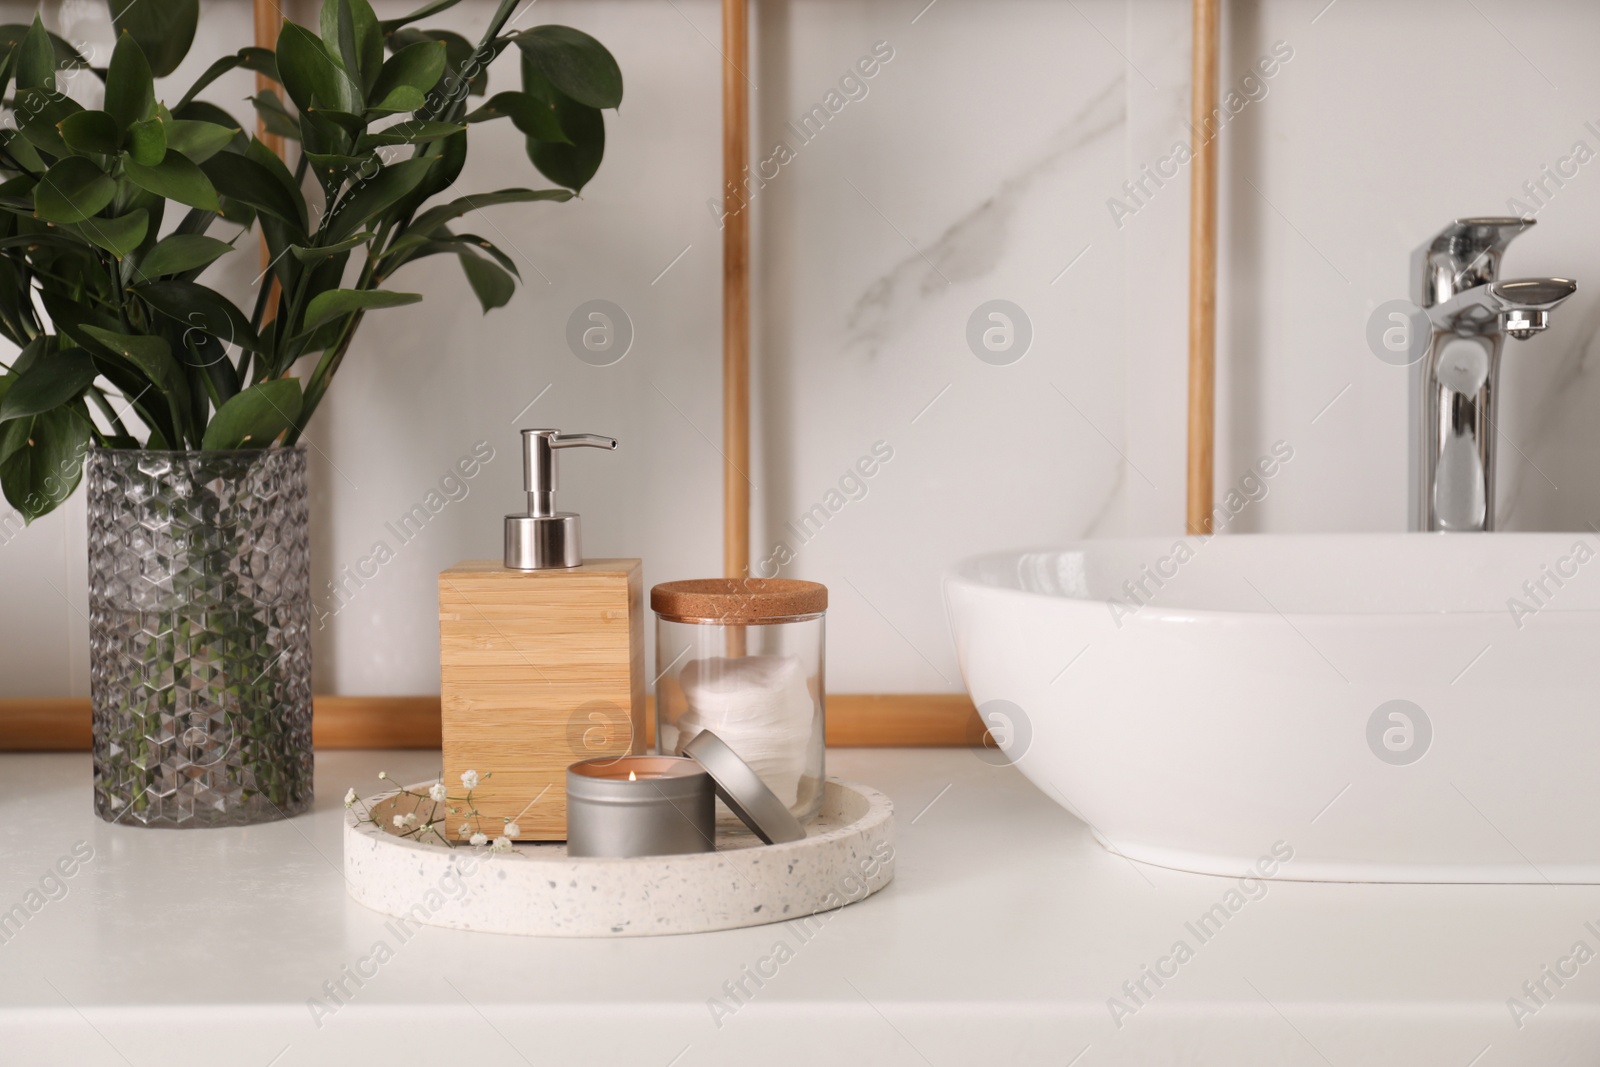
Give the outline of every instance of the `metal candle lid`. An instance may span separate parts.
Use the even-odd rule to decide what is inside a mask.
[[[718,797],[766,844],[783,843],[803,840],[807,835],[802,825],[748,764],[713,732],[704,729],[682,748],[683,753],[691,757],[710,774]]]

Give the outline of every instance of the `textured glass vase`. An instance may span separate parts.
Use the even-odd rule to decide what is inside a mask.
[[[95,808],[107,821],[165,827],[233,826],[289,817],[307,809],[312,802],[311,598],[306,454],[303,448],[195,453],[101,449],[90,452],[87,468],[91,667]]]

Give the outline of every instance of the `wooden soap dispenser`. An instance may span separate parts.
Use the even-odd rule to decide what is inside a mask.
[[[645,751],[642,567],[640,559],[582,559],[579,515],[556,511],[557,450],[582,446],[616,449],[614,438],[546,429],[522,430],[527,512],[505,517],[503,561],[466,561],[440,573],[440,611],[443,774],[452,795],[460,794],[462,773],[493,774],[473,791],[482,829],[491,839],[501,834],[507,820],[519,827],[516,840],[563,840],[566,832],[566,767],[579,760]],[[450,818],[453,835],[464,820],[459,814]]]

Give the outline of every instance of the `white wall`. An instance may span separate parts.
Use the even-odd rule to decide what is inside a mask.
[[[1022,543],[1182,530],[1188,169],[1117,225],[1107,200],[1187,134],[1188,3],[1178,0],[838,0],[761,0],[751,70],[758,156],[786,137],[795,155],[755,197],[755,559],[760,561],[877,441],[894,454],[782,572],[830,585],[830,686],[836,691],[941,691],[959,688],[938,592],[940,570],[963,555]],[[617,435],[620,452],[566,454],[562,506],[583,512],[588,553],[644,556],[648,584],[720,570],[720,232],[708,203],[720,186],[718,6],[713,0],[540,0],[529,21],[571,23],[603,39],[623,64],[628,97],[608,126],[608,159],[580,202],[494,209],[473,224],[520,262],[526,282],[509,307],[483,317],[453,265],[434,258],[394,279],[427,294],[424,304],[371,316],[313,433],[318,587],[384,540],[397,554],[317,635],[318,688],[342,693],[423,693],[437,686],[435,573],[457,559],[498,554],[501,515],[519,504],[516,428],[536,424]],[[1378,0],[1229,0],[1222,80],[1232,86],[1281,40],[1294,52],[1222,134],[1222,324],[1219,341],[1219,492],[1279,438],[1296,453],[1238,530],[1378,530],[1404,527],[1405,376],[1367,350],[1365,320],[1380,302],[1407,295],[1409,252],[1455,215],[1506,213],[1506,200],[1581,139],[1600,152],[1600,73],[1580,50],[1600,32],[1600,9],[1574,0],[1382,3]],[[1580,528],[1600,516],[1600,478],[1587,458],[1600,436],[1586,349],[1596,333],[1600,165],[1587,165],[1560,190],[1508,256],[1508,273],[1573,275],[1581,287],[1546,335],[1510,348],[1503,368],[1502,523],[1512,529]],[[0,546],[0,694],[86,692],[82,509],[78,502]],[[636,330],[628,357],[608,368],[579,362],[564,341],[569,314],[593,298],[620,304]],[[1008,367],[978,361],[965,340],[969,316],[992,298],[1022,306],[1034,328],[1030,352]],[[386,529],[481,439],[497,453],[468,491],[404,546]],[[512,136],[499,129],[476,137],[461,191],[539,183]],[[810,144],[785,131],[881,40],[894,55]],[[203,48],[230,47],[248,34],[247,5],[228,0],[206,7]],[[470,32],[488,16],[487,0],[467,0],[448,17]],[[59,17],[98,18],[98,6],[74,0]]]

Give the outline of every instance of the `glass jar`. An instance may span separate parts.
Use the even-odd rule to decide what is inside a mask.
[[[656,615],[656,745],[662,755],[675,755],[702,730],[711,730],[743,758],[800,821],[812,819],[821,807],[825,749],[824,622],[828,590],[821,584],[796,580],[745,578],[667,582],[653,587],[650,604]],[[746,827],[718,800],[718,832],[748,832]]]

